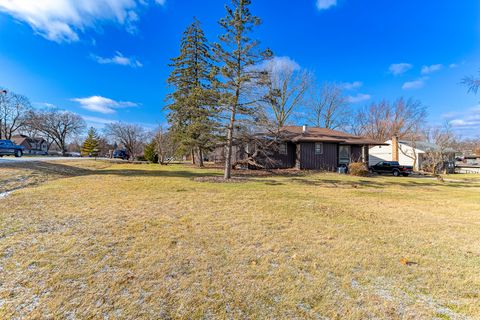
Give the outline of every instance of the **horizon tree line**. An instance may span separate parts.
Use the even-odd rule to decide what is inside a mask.
[[[265,148],[272,148],[281,137],[283,127],[296,122],[337,130],[344,130],[384,142],[393,136],[410,140],[432,137],[425,131],[427,116],[426,107],[418,100],[400,98],[394,101],[380,100],[355,110],[346,95],[342,84],[331,82],[318,84],[312,73],[294,64],[287,64],[280,68],[276,64],[276,57],[270,49],[261,49],[259,41],[253,38],[254,31],[261,23],[261,19],[250,12],[251,0],[231,0],[231,5],[225,5],[226,15],[218,21],[222,32],[215,43],[210,42],[202,29],[200,21],[196,17],[181,36],[179,55],[171,60],[172,71],[166,82],[173,89],[167,98],[169,129],[160,128],[154,133],[149,134],[139,126],[126,123],[114,123],[106,125],[104,132],[105,136],[121,143],[132,157],[138,157],[147,143],[155,154],[161,154],[159,162],[166,163],[175,155],[190,153],[193,162],[199,166],[203,166],[204,155],[219,145],[225,146],[225,158],[224,179],[231,178],[233,148],[237,141],[255,140],[255,134],[261,132],[267,133],[273,138]],[[42,135],[65,154],[68,140],[83,133],[86,128],[85,120],[71,112],[54,109],[35,110],[26,97],[10,93],[4,94],[0,93],[0,137],[11,138],[16,131]],[[464,80],[470,91],[476,92],[480,86],[478,79],[471,77]],[[452,132],[445,127],[445,132]]]

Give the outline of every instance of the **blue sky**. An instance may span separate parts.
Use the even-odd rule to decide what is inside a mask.
[[[84,0],[0,0],[0,85],[28,96],[37,107],[53,105],[79,113],[92,125],[100,127],[105,123],[118,120],[138,123],[151,128],[165,123],[164,99],[168,89],[165,83],[169,73],[168,60],[177,55],[179,42],[182,32],[195,16],[201,21],[210,41],[216,41],[221,30],[216,22],[224,15],[224,5],[227,0]],[[355,108],[384,98],[393,99],[403,96],[419,99],[429,108],[431,124],[439,124],[447,120],[464,136],[480,135],[480,98],[466,92],[460,82],[464,76],[478,73],[480,69],[480,2],[476,0],[401,0],[321,0],[275,1],[253,0],[252,11],[264,21],[255,34],[264,47],[272,48],[276,56],[289,58],[304,68],[314,71],[319,82],[332,81],[350,84],[348,93]]]

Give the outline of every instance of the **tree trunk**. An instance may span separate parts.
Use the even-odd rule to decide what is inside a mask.
[[[199,167],[204,167],[203,156],[203,152],[201,147],[199,147],[198,150],[198,163]]]
[[[193,165],[197,164],[196,163],[195,158],[196,160],[195,154],[195,150],[196,149],[192,148],[191,153],[191,158],[192,158],[191,160]]]
[[[234,106],[231,111],[231,115],[230,122],[228,127],[226,151],[225,167],[224,178],[225,180],[231,179],[232,160],[233,146],[233,137],[235,118],[235,112],[236,107]]]

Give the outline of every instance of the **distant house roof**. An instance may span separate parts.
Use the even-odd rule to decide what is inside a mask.
[[[27,142],[28,137],[22,136],[18,135],[20,136],[13,136],[11,139],[15,144],[20,145],[24,143],[25,142]]]
[[[304,132],[304,126],[286,126],[282,128],[281,132],[285,134],[287,140],[294,142],[326,142],[355,145],[384,145],[384,143],[380,142],[370,139],[354,135],[339,131],[329,129],[325,128],[313,127],[306,127],[306,131]]]
[[[39,137],[35,138],[31,138],[25,135],[15,135],[16,136],[12,136],[11,140],[16,144],[19,145],[23,145],[27,147],[28,146],[24,144],[26,143],[31,149],[31,144],[34,143],[42,143],[46,142],[46,140],[42,138]]]
[[[411,142],[413,141],[400,140],[399,143],[406,145],[412,148],[426,152],[433,151],[441,151],[442,148],[436,144],[425,141],[419,141]],[[446,153],[454,153],[457,151],[451,148],[445,148],[443,151]]]

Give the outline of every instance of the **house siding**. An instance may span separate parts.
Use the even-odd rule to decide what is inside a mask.
[[[275,154],[273,157],[275,163],[274,167],[280,169],[292,168],[295,166],[296,152],[296,146],[294,143],[288,142],[287,145],[287,155],[278,153],[280,152],[275,152]]]
[[[301,149],[300,154],[301,169],[310,170],[318,170],[335,171],[338,165],[338,144],[328,143],[323,143],[323,154],[319,155],[315,155],[315,143],[301,143],[300,146]]]
[[[414,170],[419,170],[422,166],[424,152],[421,150],[415,149],[405,144],[399,143],[399,161],[400,165],[409,166],[414,166]],[[369,165],[371,166],[375,165],[380,162],[385,161],[393,161],[392,141],[389,140],[385,142],[388,145],[384,146],[377,146],[370,148],[369,153]],[[413,160],[416,156],[417,161]]]

